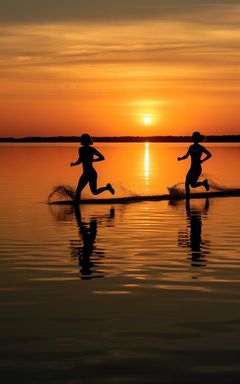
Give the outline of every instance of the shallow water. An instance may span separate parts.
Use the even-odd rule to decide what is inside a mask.
[[[230,383],[239,379],[240,335],[240,241],[239,232],[240,198],[218,198],[193,200],[188,207],[183,201],[174,204],[166,201],[115,205],[102,205],[82,206],[80,210],[65,206],[47,206],[46,200],[52,185],[65,182],[73,185],[80,170],[68,168],[78,149],[73,145],[30,145],[0,146],[1,163],[4,167],[0,187],[0,241],[1,340],[0,347],[2,376],[5,382],[22,382],[57,383],[200,383],[216,380],[220,383]],[[116,187],[117,196],[123,195],[166,192],[165,187],[183,179],[188,165],[176,163],[176,156],[187,148],[184,144],[152,144],[148,147],[141,144],[105,144],[96,146],[106,155],[106,167],[98,165],[99,183],[104,184],[109,176]],[[236,180],[240,155],[239,146],[212,145],[213,158],[204,166],[217,182],[226,186],[239,187]],[[133,162],[118,164],[126,151],[136,162],[135,169]],[[169,173],[163,169],[162,164],[168,164]]]

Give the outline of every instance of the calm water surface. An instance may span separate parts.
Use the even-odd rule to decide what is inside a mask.
[[[234,383],[240,378],[240,239],[239,234],[240,198],[201,199],[192,201],[188,208],[183,200],[175,204],[166,201],[115,205],[90,205],[75,209],[70,206],[48,206],[45,201],[53,185],[62,183],[75,185],[81,169],[69,167],[69,163],[77,158],[77,145],[0,145],[1,176],[0,185],[0,241],[0,281],[1,329],[0,333],[1,375],[5,383],[81,383],[145,383],[199,383],[217,381],[221,383]],[[184,180],[189,163],[176,161],[177,156],[185,153],[188,144],[98,144],[97,148],[105,154],[106,161],[96,165],[99,175],[99,186],[111,181],[116,188],[116,196],[167,193],[167,187]],[[204,172],[213,182],[222,186],[239,187],[240,145],[206,145],[215,156],[204,165]]]

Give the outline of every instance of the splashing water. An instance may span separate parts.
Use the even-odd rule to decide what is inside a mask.
[[[58,186],[54,186],[52,191],[49,195],[48,197],[48,201],[50,201],[53,196],[56,195],[60,198],[65,198],[73,201],[74,199],[75,201],[75,190],[72,186],[68,185],[56,185]]]
[[[226,192],[236,190],[240,189],[237,187],[227,187],[223,185],[217,183],[207,176],[207,174],[202,174],[203,177],[208,179],[208,180],[210,187],[211,190],[222,192]]]
[[[125,196],[138,196],[138,194],[128,189],[121,183],[119,185],[119,189],[121,189],[121,190]]]
[[[202,178],[207,178],[209,183],[210,189],[211,190],[219,192],[230,192],[237,191],[240,189],[238,188],[234,188],[230,187],[230,188],[219,184],[210,179],[206,174],[202,174]],[[174,198],[182,197],[185,193],[184,183],[180,182],[168,188],[167,187],[170,196]],[[182,185],[183,187],[183,188],[181,187]]]
[[[180,183],[180,182],[170,187],[167,187],[170,197],[171,195],[174,198],[181,197],[185,194],[184,189],[185,188],[179,187],[185,184],[184,183]]]
[[[65,199],[71,201],[75,201],[75,189],[70,185],[66,185],[62,184],[60,185],[54,186],[51,192],[48,197],[48,201],[49,203],[54,195],[59,199]],[[183,182],[179,182],[171,186],[167,187],[170,198],[175,199],[181,198],[185,196],[185,190]],[[230,193],[227,195],[231,195],[231,193],[236,193],[238,190],[240,194],[240,188],[228,188],[224,186],[218,184],[208,178],[211,189],[219,192],[223,192]],[[141,197],[138,194],[131,191],[126,188],[121,184],[120,184],[119,188],[125,196],[130,198],[135,197]]]
[[[220,191],[224,192],[224,191],[228,192],[227,191],[235,189],[236,188],[229,188],[225,186],[219,184],[209,179],[208,179],[211,190],[212,189],[216,191]]]

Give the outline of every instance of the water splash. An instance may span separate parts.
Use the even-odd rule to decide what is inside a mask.
[[[121,183],[119,184],[119,188],[122,192],[124,196],[136,196],[137,198],[138,194],[128,189]]]
[[[230,191],[239,190],[239,188],[237,187],[233,188],[231,187],[227,187],[224,185],[222,185],[214,181],[206,174],[202,174],[203,177],[207,179],[209,183],[210,189],[211,190],[222,192],[226,192]]]
[[[236,189],[238,188],[230,188],[219,184],[209,179],[208,179],[211,190],[212,189],[216,191],[222,191],[222,192]]]
[[[185,194],[185,192],[184,188],[180,187],[184,185],[185,184],[180,182],[170,187],[167,187],[169,194],[172,198],[176,198],[181,197]]]
[[[225,186],[217,183],[211,179],[205,174],[204,175],[203,173],[201,178],[205,178],[208,179],[209,184],[210,188],[210,191],[221,192],[227,192],[231,193],[235,191],[239,191],[239,188],[235,187],[235,188]],[[184,184],[183,182],[179,182],[179,183],[167,188],[170,196],[174,198],[178,198],[183,196],[184,194],[185,196],[185,189]],[[196,190],[193,192],[193,190],[190,191],[194,193],[198,192]]]
[[[55,195],[60,198],[62,198],[73,201],[74,199],[75,201],[75,190],[72,186],[68,185],[56,185],[58,186],[54,186],[51,193],[49,194],[48,199],[48,203],[54,195]]]

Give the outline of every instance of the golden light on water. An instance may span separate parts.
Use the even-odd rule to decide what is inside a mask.
[[[145,144],[145,148],[144,165],[144,173],[145,179],[146,189],[148,192],[149,178],[149,168],[150,164],[149,159],[149,144],[147,141]]]

